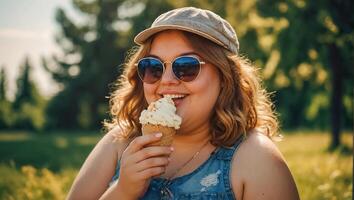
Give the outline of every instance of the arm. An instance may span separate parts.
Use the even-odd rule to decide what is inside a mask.
[[[149,144],[157,141],[161,139],[162,134],[153,134],[137,137],[124,149],[127,144],[121,143],[114,143],[114,132],[110,132],[98,143],[85,162],[74,182],[68,196],[68,200],[83,199],[117,199],[117,197],[127,200],[136,199],[144,194],[152,177],[160,175],[165,172],[165,167],[168,163],[168,157],[172,151],[171,147],[155,146],[145,147]],[[119,180],[108,189],[108,184],[114,173],[118,157],[121,158]]]
[[[73,200],[76,199],[98,199],[104,193],[107,188],[110,181],[114,174],[117,161],[124,147],[122,143],[117,142],[113,142],[115,138],[113,134],[116,134],[118,130],[113,130],[106,134],[98,143],[89,155],[80,170],[71,188],[67,199]]]
[[[168,158],[172,151],[171,147],[161,146],[146,146],[151,143],[156,142],[161,139],[162,133],[158,133],[156,134],[150,134],[138,137],[133,140],[124,151],[121,157],[120,172],[118,181],[104,193],[100,199],[103,200],[117,199],[118,196],[120,199],[129,200],[134,200],[142,197],[147,190],[150,183],[151,178],[155,176],[159,176],[165,172],[165,168],[168,163]]]
[[[284,199],[291,200],[298,200],[299,198],[298,192],[293,178],[281,154],[277,148],[269,138],[260,133],[254,132],[249,135],[249,136],[241,145],[232,163],[231,176],[232,188],[238,199],[249,200],[255,200],[259,199],[266,200]]]

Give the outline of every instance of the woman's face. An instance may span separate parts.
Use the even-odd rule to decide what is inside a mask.
[[[152,41],[150,54],[146,56],[153,56],[158,58],[163,62],[169,62],[165,64],[165,71],[160,81],[150,84],[144,83],[144,91],[145,97],[148,103],[155,101],[167,94],[183,95],[183,98],[177,98],[173,99],[177,108],[177,114],[182,117],[182,124],[179,133],[190,132],[204,126],[209,126],[209,121],[220,90],[220,82],[219,73],[216,67],[209,63],[202,64],[200,73],[196,79],[190,82],[184,82],[177,79],[173,74],[170,63],[176,58],[183,55],[192,55],[198,57],[200,61],[206,61],[197,54],[198,50],[192,48],[182,32],[172,30],[174,31],[164,31],[156,35]]]

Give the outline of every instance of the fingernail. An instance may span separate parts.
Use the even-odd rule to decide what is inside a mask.
[[[155,137],[159,137],[157,138],[162,137],[162,133],[157,133],[156,132]]]
[[[169,148],[171,149],[169,150],[174,151],[174,148],[172,147]]]

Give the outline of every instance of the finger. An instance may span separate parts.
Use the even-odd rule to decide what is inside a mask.
[[[158,146],[150,146],[152,147],[147,147],[137,152],[131,156],[132,161],[137,163],[148,158],[159,156],[168,156],[173,152],[173,148],[172,147]]]
[[[146,180],[153,177],[158,176],[159,176],[165,173],[165,167],[152,167],[154,168],[149,168],[138,173],[138,175],[141,179]]]
[[[167,164],[168,166],[169,161],[168,157],[154,157],[152,158],[146,159],[140,162],[136,165],[136,169],[139,172],[143,171],[150,168],[159,167],[166,167]]]
[[[128,146],[126,150],[126,151],[130,153],[134,153],[140,150],[146,145],[160,140],[162,136],[162,133],[155,133],[157,134],[152,134],[140,136],[135,138]]]

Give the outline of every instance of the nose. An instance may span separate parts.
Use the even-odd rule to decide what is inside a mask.
[[[161,81],[160,83],[163,84],[168,84],[166,85],[174,84],[178,84],[179,82],[179,81],[174,75],[172,70],[172,66],[171,63],[166,63],[168,62],[164,63],[165,67],[165,71],[162,76]]]

